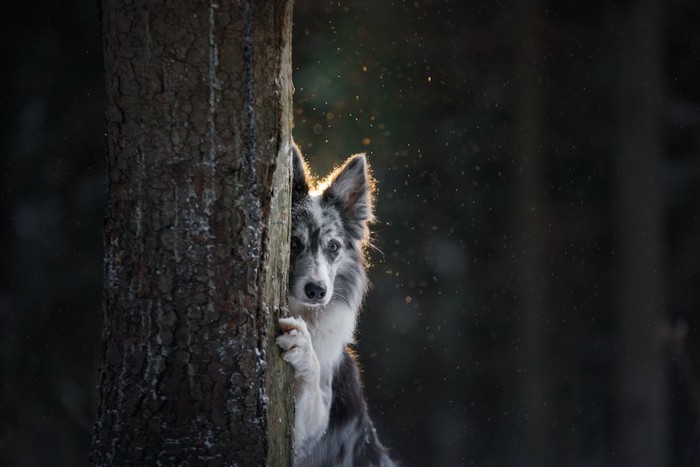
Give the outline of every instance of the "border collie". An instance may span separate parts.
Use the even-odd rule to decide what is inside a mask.
[[[294,434],[295,466],[395,466],[380,442],[368,414],[356,360],[348,345],[352,343],[358,314],[367,286],[364,251],[369,239],[368,223],[373,220],[373,183],[364,153],[351,156],[344,164],[320,183],[315,183],[298,149],[294,147],[292,157],[293,178],[292,185],[292,235],[288,302],[292,317],[279,319],[283,334],[276,339],[283,352],[283,359],[291,364],[294,370],[293,390],[295,407]]]

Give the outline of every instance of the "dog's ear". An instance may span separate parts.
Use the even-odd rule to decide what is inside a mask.
[[[358,221],[373,221],[373,195],[374,183],[371,177],[365,154],[356,154],[347,159],[345,163],[331,175],[329,187],[323,193],[324,199],[332,199],[341,205],[346,216],[351,219]]]
[[[306,164],[297,145],[293,143],[292,150],[292,204],[296,203],[308,195],[309,189],[309,176]]]

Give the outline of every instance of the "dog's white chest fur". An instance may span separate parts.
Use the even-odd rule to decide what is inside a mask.
[[[311,311],[312,317],[306,317],[302,314],[306,321],[312,341],[313,347],[318,357],[322,369],[332,371],[338,362],[346,345],[352,343],[356,324],[356,312],[342,303],[322,311],[322,315]]]

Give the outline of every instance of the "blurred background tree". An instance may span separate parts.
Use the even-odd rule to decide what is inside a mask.
[[[661,24],[663,19],[662,2],[655,0],[636,0],[630,3],[626,16],[623,20],[618,64],[617,139],[615,201],[616,314],[614,344],[616,359],[614,368],[616,436],[614,440],[615,461],[622,465],[654,466],[667,464],[669,449],[669,400],[667,366],[669,341],[663,339],[664,329],[667,325],[664,295],[665,255],[663,243],[665,192],[662,160],[663,152],[661,106],[663,95],[663,79],[661,75]]]
[[[360,322],[358,345],[370,407],[382,439],[405,465],[626,465],[621,440],[631,422],[642,428],[625,443],[635,451],[659,441],[659,465],[700,466],[700,410],[691,393],[700,364],[700,86],[700,4],[690,0],[664,1],[663,14],[636,15],[642,0],[530,3],[441,0],[358,2],[296,2],[293,49],[295,136],[317,173],[323,174],[350,153],[367,151],[379,185],[371,289]],[[0,126],[0,357],[2,368],[2,402],[0,406],[0,465],[79,465],[86,460],[94,411],[96,354],[100,314],[101,229],[104,206],[104,133],[101,42],[95,4],[39,1],[2,16],[3,91]],[[622,388],[626,382],[659,386],[662,400],[641,399],[641,412],[630,411]],[[621,364],[626,352],[650,372],[649,381],[628,375]],[[671,327],[682,317],[688,325],[683,344],[668,350]],[[621,196],[625,179],[644,167],[641,186]],[[667,417],[666,439],[651,440],[660,417]],[[662,322],[629,304],[623,295],[645,303]],[[653,106],[653,124],[636,124],[647,119],[646,106]],[[536,425],[545,430],[540,438],[529,433]],[[660,410],[654,420],[638,415]],[[656,66],[641,62],[655,56]]]

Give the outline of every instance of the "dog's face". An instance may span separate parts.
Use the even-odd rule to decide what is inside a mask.
[[[363,154],[352,156],[320,185],[312,187],[307,167],[297,149],[293,151],[292,233],[290,252],[289,305],[294,313],[309,308],[321,308],[337,301],[345,302],[352,307],[359,305],[365,283],[363,266],[362,245],[368,235],[367,224],[372,218],[372,181],[369,175],[366,159]]]

